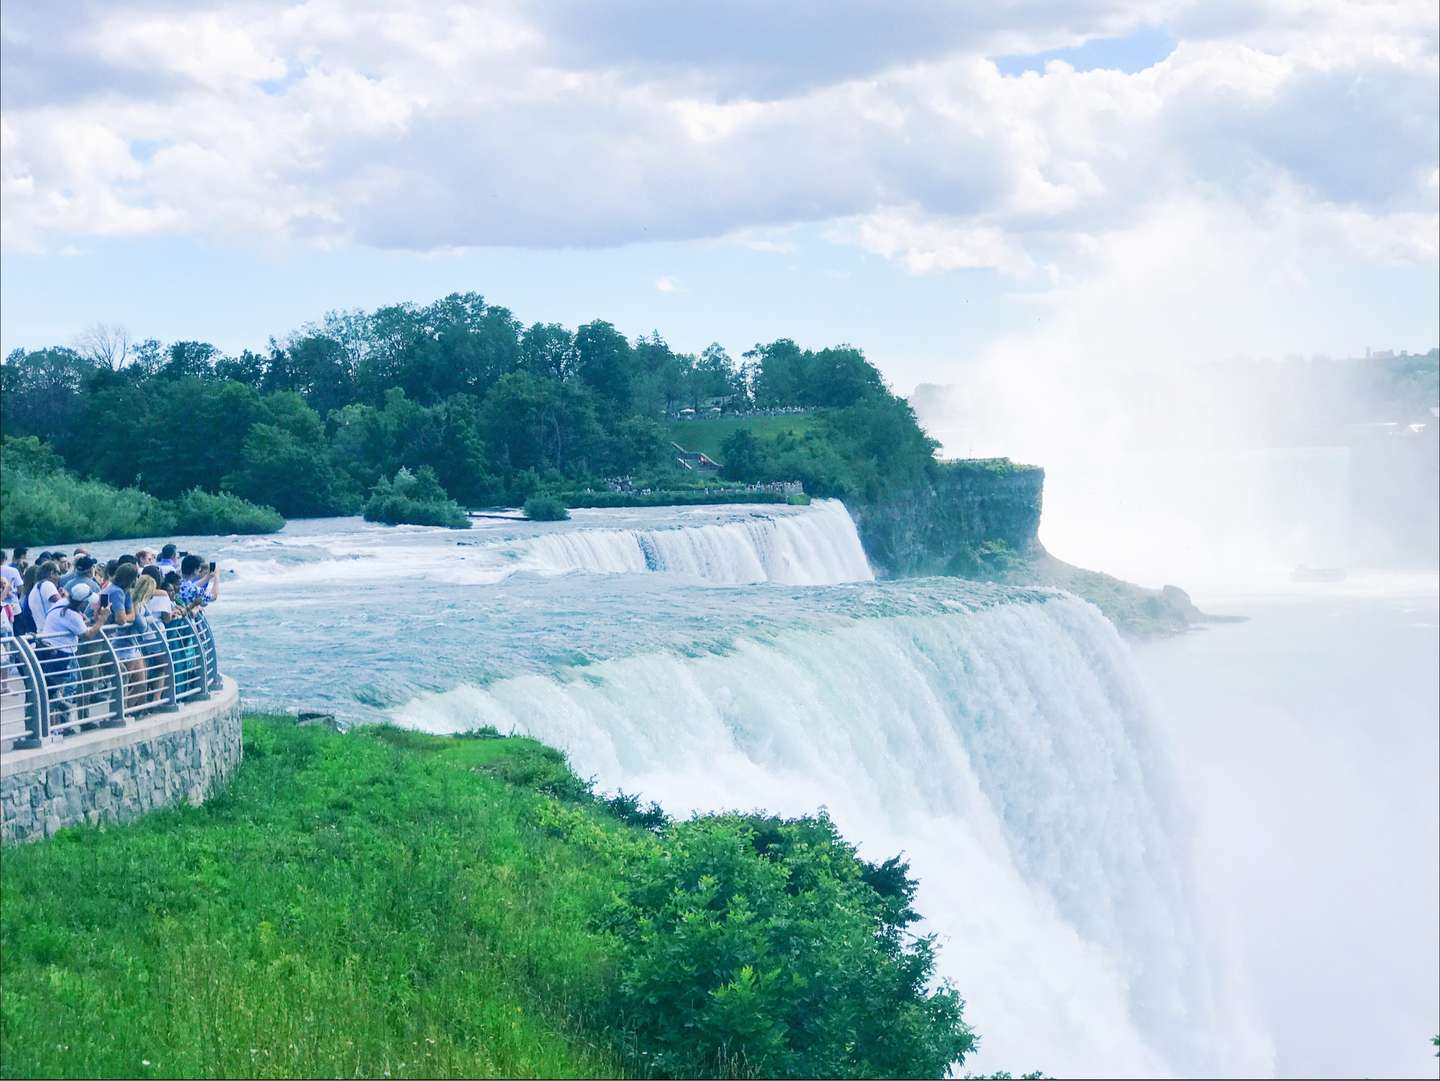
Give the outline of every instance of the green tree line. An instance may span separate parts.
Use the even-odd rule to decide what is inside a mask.
[[[145,340],[133,346],[92,334],[85,348],[16,349],[0,364],[0,420],[7,435],[39,437],[80,477],[170,500],[197,489],[228,493],[295,517],[354,513],[377,494],[395,505],[395,487],[433,480],[444,497],[464,505],[519,504],[537,493],[560,492],[616,475],[658,476],[675,465],[663,421],[679,410],[723,399],[729,409],[805,406],[821,411],[821,420],[802,436],[736,442],[727,475],[747,481],[799,479],[815,494],[863,498],[885,485],[913,483],[928,469],[933,445],[859,349],[843,345],[812,352],[787,339],[757,345],[737,359],[716,343],[696,355],[673,350],[657,332],[631,340],[603,319],[572,329],[553,323],[522,324],[506,309],[470,292],[424,304],[395,304],[367,312],[334,313],[276,340],[264,351],[227,355],[207,342]]]

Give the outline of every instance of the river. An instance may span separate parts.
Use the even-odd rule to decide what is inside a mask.
[[[183,540],[226,568],[222,600],[211,610],[224,666],[252,705],[329,710],[354,723],[389,721],[445,734],[488,724],[559,745],[603,789],[639,792],[677,813],[726,808],[801,814],[824,806],[872,860],[904,851],[921,883],[918,905],[941,944],[941,970],[963,993],[982,1048],[965,1069],[1098,1076],[1402,1073],[1433,1069],[1427,1048],[1436,1012],[1436,593],[1432,581],[1201,600],[1253,618],[1164,642],[1132,647],[1089,605],[1061,594],[940,579],[874,581],[849,516],[841,504],[577,512],[566,524],[486,520],[470,531],[373,526],[352,518],[293,522],[278,536]]]

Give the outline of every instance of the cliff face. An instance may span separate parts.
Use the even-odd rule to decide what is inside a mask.
[[[1069,591],[1095,604],[1122,632],[1137,638],[1180,633],[1196,623],[1223,621],[1231,617],[1208,616],[1196,609],[1184,591],[1172,585],[1150,590],[1101,573],[1069,565],[1048,554],[1038,539],[1044,479],[1044,470],[999,459],[943,462],[928,488],[896,493],[879,501],[850,507],[867,555],[878,574],[884,577],[956,576],[1024,585],[1042,585]]]
[[[887,577],[935,575],[991,577],[1014,559],[1040,554],[1037,532],[1041,511],[1044,471],[1039,467],[1020,466],[1001,460],[941,462],[930,487],[899,492],[872,503],[850,507],[866,551],[877,571]]]

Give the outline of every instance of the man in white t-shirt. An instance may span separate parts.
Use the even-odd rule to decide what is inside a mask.
[[[86,621],[83,611],[95,591],[89,584],[77,583],[67,602],[53,606],[47,615],[37,642],[41,668],[59,704],[68,707],[78,675],[76,656],[80,640],[90,638],[99,633],[111,614],[106,607],[98,608],[93,621]]]
[[[37,630],[42,629],[49,612],[62,597],[62,592],[56,583],[58,576],[58,568],[52,563],[46,565],[48,569],[45,576],[37,581],[25,601]]]

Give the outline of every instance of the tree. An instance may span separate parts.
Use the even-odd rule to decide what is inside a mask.
[[[563,382],[572,377],[578,362],[574,335],[564,326],[554,323],[543,324],[537,322],[527,328],[521,340],[521,365],[523,369],[533,375]]]
[[[136,478],[141,487],[161,497],[172,498],[196,486],[212,491],[240,467],[242,447],[252,425],[269,419],[260,398],[253,389],[237,382],[182,378],[166,383],[160,393],[150,393],[151,412],[149,422],[134,429],[137,438],[136,459],[140,468]]]
[[[849,346],[822,349],[819,353],[807,354],[805,385],[798,400],[813,406],[845,407],[853,405],[860,400],[885,391],[884,383],[877,369],[867,361],[861,351]]]
[[[130,352],[130,339],[128,330],[120,326],[95,323],[84,330],[77,338],[76,347],[80,354],[97,367],[118,372],[125,364]]]
[[[174,380],[190,378],[203,379],[213,375],[214,363],[219,351],[214,345],[205,342],[189,341],[178,341],[169,346],[165,362],[157,374],[162,378]]]
[[[722,474],[726,479],[750,483],[764,479],[767,467],[766,456],[761,442],[749,431],[743,428],[734,432],[721,443]]]
[[[68,455],[82,408],[81,394],[84,383],[95,370],[93,363],[71,348],[57,347],[32,351],[16,350],[9,354],[0,370],[0,425],[8,435],[35,435],[49,442],[64,456]]]
[[[792,339],[780,339],[767,345],[758,344],[744,355],[754,362],[754,392],[757,405],[765,407],[790,406],[807,402],[808,363],[809,355],[801,350]]]
[[[522,371],[504,375],[484,401],[483,417],[492,461],[508,475],[525,469],[549,470],[584,469],[598,446],[601,432],[590,397],[579,387],[533,376]]]
[[[267,365],[264,357],[246,348],[239,357],[224,357],[215,363],[215,376],[220,379],[238,382],[259,391],[264,385]]]
[[[259,423],[252,426],[244,441],[240,465],[235,473],[225,478],[225,488],[256,501],[265,500],[287,517],[309,517],[341,513],[350,508],[337,492],[335,474],[325,454],[322,440],[308,441],[291,430],[274,423]]]
[[[352,400],[354,392],[354,374],[351,369],[349,355],[339,341],[321,334],[309,334],[293,340],[283,349],[272,342],[271,354],[262,385],[265,391],[293,391],[299,393],[309,405],[323,417]]]
[[[631,350],[627,339],[610,323],[597,320],[577,328],[575,342],[578,356],[577,371],[580,380],[594,392],[601,414],[607,417],[618,417],[628,412],[631,404]]]

